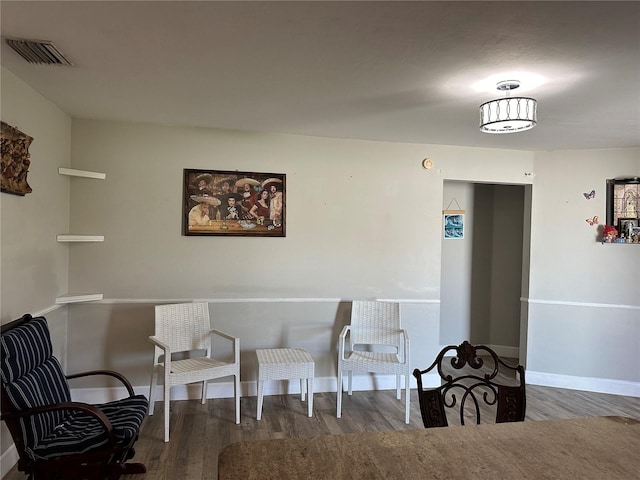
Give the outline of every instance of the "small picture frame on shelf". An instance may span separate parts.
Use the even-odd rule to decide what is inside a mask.
[[[618,229],[619,235],[626,235],[632,232],[632,229],[635,229],[639,227],[639,218],[618,218]]]

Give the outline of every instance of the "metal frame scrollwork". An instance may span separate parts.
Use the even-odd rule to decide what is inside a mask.
[[[415,369],[413,373],[417,380],[421,411],[425,428],[447,426],[446,408],[453,409],[458,405],[460,424],[465,425],[465,414],[468,410],[467,403],[472,402],[477,425],[481,420],[481,401],[488,407],[496,406],[496,423],[520,421],[524,420],[526,404],[524,367],[520,365],[513,366],[503,361],[491,348],[484,346],[474,346],[466,341],[457,346],[451,345],[444,348],[430,366],[424,370]],[[422,376],[435,369],[441,380],[441,387],[424,389],[422,383]],[[508,385],[495,381],[501,371],[517,372],[518,384]],[[456,377],[444,372],[443,365],[446,358],[450,357],[454,350],[456,355],[451,357],[450,364],[453,369],[460,370],[462,374]]]

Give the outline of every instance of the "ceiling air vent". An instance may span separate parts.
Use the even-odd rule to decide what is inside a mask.
[[[64,55],[52,42],[20,39],[12,39],[6,38],[6,43],[29,63],[37,64],[58,65],[66,65],[71,66],[73,65]]]

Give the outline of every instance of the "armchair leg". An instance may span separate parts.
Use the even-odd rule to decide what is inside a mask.
[[[164,387],[164,398],[163,402],[164,412],[164,442],[169,442],[169,424],[170,402],[170,387],[166,385]]]
[[[107,476],[108,480],[118,480],[122,475],[126,475],[141,474],[146,473],[146,468],[144,464],[140,463],[127,463],[123,464],[113,464],[109,466],[109,470]]]
[[[202,390],[202,394],[201,403],[204,405],[206,403],[207,395],[207,380],[203,381]]]
[[[396,375],[396,397],[399,401],[401,398],[401,375]]]
[[[337,418],[341,418],[342,401],[343,381],[343,375],[342,371],[338,371],[337,388]]]
[[[241,393],[240,388],[240,378],[239,374],[234,376],[234,386],[235,408],[235,423],[238,424],[240,423],[240,397]]]
[[[149,398],[149,415],[152,416],[154,412],[155,398],[156,389],[157,385],[157,369],[154,367],[151,378]]]
[[[406,389],[405,398],[405,423],[408,424],[410,423],[410,381],[408,376],[405,376],[405,391]]]
[[[146,467],[144,464],[140,463],[128,463],[124,464],[124,474],[128,475],[135,474],[142,474],[147,472]]]

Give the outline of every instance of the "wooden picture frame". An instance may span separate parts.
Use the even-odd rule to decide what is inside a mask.
[[[183,180],[183,235],[188,236],[194,235],[203,236],[237,236],[286,237],[286,174],[194,169],[184,169]]]

